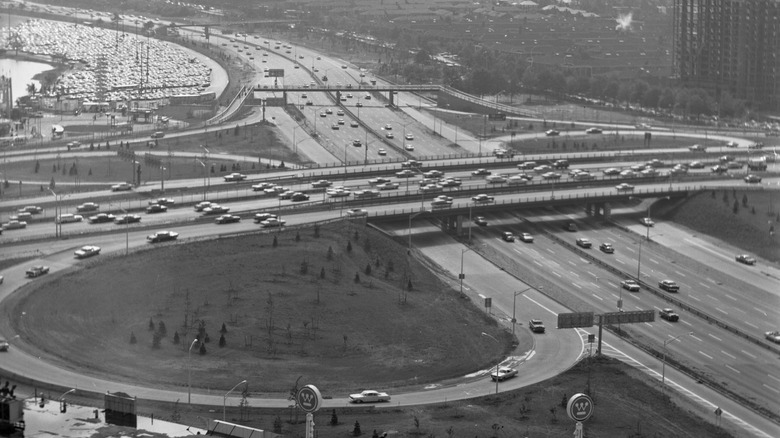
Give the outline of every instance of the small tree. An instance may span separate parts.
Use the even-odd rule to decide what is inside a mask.
[[[158,349],[160,347],[161,337],[159,333],[157,332],[156,331],[153,335],[152,342],[152,346],[154,349]]]
[[[324,267],[322,267],[320,273],[320,277],[321,279],[325,279],[325,271]]]
[[[739,209],[739,204],[737,200],[735,199],[733,206],[733,213],[736,214],[738,213]]]
[[[355,284],[356,283],[360,283],[360,278],[359,273],[356,272],[354,279]]]
[[[34,169],[34,173],[38,173],[40,168],[40,162],[36,160],[36,161]]]
[[[300,274],[305,275],[307,274],[308,270],[308,264],[306,261],[302,261],[300,267]]]
[[[223,323],[220,330],[220,333],[224,334],[227,333],[228,330],[227,329],[225,323]]]
[[[338,417],[335,409],[333,409],[330,421],[330,425],[335,426],[339,424],[338,421]]]
[[[158,328],[157,330],[159,334],[163,337],[165,337],[167,334],[167,329],[165,324],[163,321],[159,321],[158,324]]]
[[[274,420],[273,425],[273,432],[279,434],[283,433],[282,432],[282,422],[281,417],[277,415]]]
[[[333,258],[334,253],[332,247],[333,246],[329,246],[326,257],[328,261],[331,261]]]
[[[296,233],[295,241],[298,242],[301,240],[300,234],[301,233],[297,232]]]
[[[224,334],[225,333],[221,334],[219,341],[219,347],[221,348],[225,346],[226,344],[226,339]]]
[[[152,318],[150,318],[148,328],[149,331],[154,331],[156,327],[155,326],[154,322],[153,322]]]
[[[130,344],[136,344],[137,342],[136,336],[135,336],[134,332],[131,332],[130,341],[129,339]]]
[[[204,343],[200,343],[199,354],[201,355],[205,355],[207,352],[205,345],[205,341]]]
[[[352,250],[352,248],[351,241],[348,241],[347,248],[346,246],[347,252],[351,252]]]
[[[748,206],[748,198],[746,194],[743,194],[742,203],[743,206],[746,207]]]
[[[411,279],[408,279],[407,285],[407,289],[408,291],[412,291],[413,287]]]
[[[370,276],[372,271],[372,267],[370,263],[371,262],[367,263],[365,270],[365,274],[368,276]]]
[[[361,434],[360,425],[358,421],[356,421],[354,425],[353,432],[352,431],[353,436],[360,436]]]
[[[276,234],[273,239],[272,247],[275,248],[278,246],[278,242]]]
[[[314,228],[314,236],[315,238],[319,238],[320,236],[320,227],[319,225],[315,225]]]
[[[173,343],[174,345],[178,345],[180,342],[180,338],[178,332],[179,331],[175,331],[173,339]]]

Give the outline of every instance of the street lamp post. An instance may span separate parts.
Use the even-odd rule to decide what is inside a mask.
[[[206,199],[207,193],[206,187],[207,181],[206,183],[207,168],[206,164],[202,161],[201,160],[197,160],[199,164],[201,164],[204,169],[204,173],[203,190],[204,188],[203,197],[203,201],[207,200]]]
[[[686,334],[682,334],[677,336],[663,342],[663,348],[662,371],[662,386],[665,385],[665,366],[667,349],[667,345],[671,342],[676,340],[686,335]],[[691,336],[695,333],[692,332],[688,332],[687,335]]]
[[[408,236],[408,254],[410,254],[412,245],[411,224],[413,218],[425,212],[424,207],[421,211],[414,213],[410,213],[409,217]]]
[[[227,392],[223,398],[223,421],[226,421],[226,400],[229,394],[239,386],[243,384],[247,383],[247,380],[243,380],[237,384],[231,389]]]
[[[161,176],[161,192],[165,193],[164,192],[164,171],[168,169],[164,168],[166,167],[160,166]]]
[[[463,271],[464,269],[464,257],[465,253],[473,250],[473,248],[464,248],[466,249],[462,249],[460,269],[459,277],[460,287],[460,294],[462,297],[463,293],[463,281],[465,277],[465,275]]]
[[[188,404],[191,404],[191,351],[192,349],[198,341],[196,337],[191,344],[188,350]]]
[[[516,298],[517,296],[535,288],[529,287],[521,291],[514,292],[513,301],[513,306],[512,327],[512,331],[513,337],[515,334],[516,316]]]
[[[128,217],[127,218],[128,212],[124,209],[120,207],[118,208],[125,214],[125,218],[126,242],[126,257],[129,253],[129,225],[130,221]]]
[[[55,199],[55,237],[59,237],[61,233],[60,234],[61,228],[61,224],[59,218],[60,214],[59,209],[59,199],[57,194],[51,189],[48,190],[51,192]]]
[[[499,366],[501,361],[499,360],[496,365],[496,374],[495,378],[496,384],[496,394],[498,394],[498,386],[499,378],[498,380],[499,372]],[[482,332],[482,336],[485,336],[490,338],[496,342],[500,347],[500,342],[494,337],[488,333]]]

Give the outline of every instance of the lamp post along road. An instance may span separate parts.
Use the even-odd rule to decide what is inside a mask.
[[[514,292],[513,301],[513,305],[512,326],[512,332],[513,336],[515,335],[516,315],[516,297],[521,294],[533,289],[535,289],[533,287],[529,287],[521,291]]]
[[[460,294],[463,295],[463,281],[465,277],[464,270],[464,257],[465,253],[473,250],[473,248],[464,248],[466,249],[462,249],[460,271],[459,275],[460,289]]]
[[[227,392],[223,398],[223,421],[226,421],[226,400],[229,394],[239,386],[243,384],[247,383],[247,380],[243,380],[237,384],[231,389]]]
[[[500,360],[499,360],[496,365],[496,374],[495,378],[496,384],[496,392],[494,393],[498,394],[498,384],[499,380],[498,378],[499,374],[499,370]],[[496,342],[500,347],[500,342],[494,337],[488,333],[482,332],[482,336],[485,336],[490,338]]]
[[[191,404],[191,351],[194,346],[198,341],[197,337],[196,339],[194,339],[190,346],[188,350],[188,404]]]
[[[693,336],[693,332],[688,333],[679,335],[663,342],[663,349],[662,372],[662,386],[666,385],[665,384],[665,366],[667,349],[667,345],[671,342],[676,340],[686,335]]]

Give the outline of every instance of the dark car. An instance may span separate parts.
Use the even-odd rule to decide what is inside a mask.
[[[117,224],[126,224],[139,222],[142,220],[141,216],[133,214],[125,214],[115,218],[114,223]]]
[[[162,213],[167,211],[167,207],[165,205],[157,204],[151,204],[153,205],[149,205],[146,209],[146,213],[151,214],[158,213]]]
[[[602,243],[599,247],[599,248],[602,252],[611,254],[614,253],[614,248],[612,244],[608,243]]]
[[[483,217],[482,216],[478,216],[473,219],[474,223],[480,226],[487,226],[488,224],[487,220]]]
[[[93,216],[89,217],[88,221],[90,222],[88,223],[101,223],[112,222],[115,220],[115,216],[113,214],[101,213],[100,214]]]
[[[756,263],[756,259],[753,257],[749,255],[745,254],[740,254],[735,257],[736,261],[748,265],[753,265]]]
[[[510,242],[514,242],[515,240],[515,239],[514,235],[510,232],[503,232],[502,235],[502,239],[505,241]]]
[[[752,174],[750,174],[744,177],[744,181],[747,183],[759,183],[763,180],[760,176]]]
[[[227,214],[228,215],[223,215],[216,218],[215,221],[218,224],[224,224],[235,223],[240,222],[241,218],[240,216]]]
[[[663,280],[659,282],[659,287],[663,290],[670,292],[678,292],[679,290],[679,285],[676,284],[676,282],[666,279],[668,280]]]
[[[529,321],[529,326],[530,330],[534,333],[544,333],[545,331],[545,327],[542,321],[537,319],[533,319]]]
[[[591,248],[592,244],[587,238],[580,238],[576,239],[576,244],[581,247],[584,248]]]
[[[295,192],[291,197],[291,201],[295,202],[306,201],[310,199],[310,196],[304,193],[299,192]]]
[[[179,235],[177,232],[167,231],[160,231],[148,236],[147,237],[147,241],[151,243],[155,243],[169,241],[177,239]]]
[[[672,310],[674,309],[666,308],[659,311],[659,315],[661,318],[671,322],[675,322],[679,321],[679,315]]]

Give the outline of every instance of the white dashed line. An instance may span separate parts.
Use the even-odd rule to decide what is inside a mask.
[[[758,357],[750,353],[743,350],[739,350],[742,351],[740,352],[754,359],[755,359],[757,358]]]
[[[713,359],[713,357],[708,355],[705,353],[701,351],[697,351],[700,352],[698,353],[706,357],[711,360]]]
[[[726,352],[721,350],[721,353],[727,356],[732,359],[736,359],[736,357]]]
[[[571,284],[579,289],[582,289],[582,287],[576,283],[573,283]]]
[[[734,372],[738,374],[740,374],[742,373],[738,370],[734,368],[729,365],[724,365],[728,368]]]
[[[700,285],[708,289],[711,289],[710,286],[707,285],[701,282],[699,282]]]
[[[720,342],[722,342],[722,339],[712,334],[708,334],[711,338],[715,339]]]
[[[594,297],[602,301],[604,301],[603,298],[602,298],[595,294],[592,294]]]

